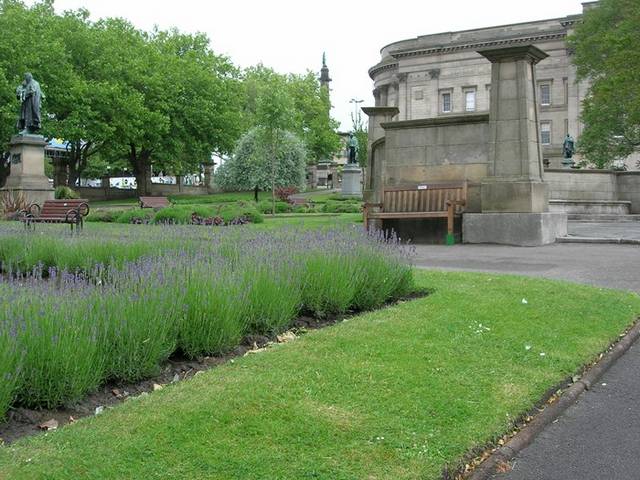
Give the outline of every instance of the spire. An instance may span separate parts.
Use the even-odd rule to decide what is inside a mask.
[[[326,54],[327,53],[323,52],[322,61],[322,66],[320,76],[320,83],[321,87],[326,87],[327,89],[329,88],[329,84],[332,80],[329,75],[329,70],[326,64]]]

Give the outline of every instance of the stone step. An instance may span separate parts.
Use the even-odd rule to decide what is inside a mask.
[[[615,214],[568,214],[568,221],[585,222],[593,223],[614,222],[640,222],[640,215],[638,214],[619,215]]]
[[[613,215],[626,215],[630,214],[631,205],[631,201],[591,201],[579,200],[557,199],[551,199],[549,202],[549,208],[550,212],[566,213],[570,215],[575,214],[590,214]]]
[[[627,238],[601,237],[590,237],[568,236],[563,237],[558,237],[556,240],[557,243],[576,243],[599,244],[610,244],[633,245],[640,245],[640,240],[638,239]]]

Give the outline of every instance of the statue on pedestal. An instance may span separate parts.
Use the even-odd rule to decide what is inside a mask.
[[[33,77],[31,73],[26,73],[23,82],[16,90],[16,96],[21,102],[21,107],[20,116],[17,123],[17,127],[21,135],[37,133],[41,126],[41,116],[40,114],[41,102],[44,96],[39,83]]]
[[[357,164],[357,154],[359,147],[357,138],[355,137],[353,133],[349,133],[349,139],[347,144],[348,158],[348,164]]]
[[[562,164],[567,167],[573,166],[574,162],[572,158],[575,151],[575,142],[572,136],[568,132],[563,143],[562,149],[563,153],[563,159]]]

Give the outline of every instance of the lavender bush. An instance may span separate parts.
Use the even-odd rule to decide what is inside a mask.
[[[14,400],[21,405],[55,407],[82,397],[108,379],[135,381],[155,374],[166,359],[178,349],[190,357],[222,353],[233,348],[249,333],[275,333],[287,328],[302,311],[319,316],[378,307],[385,302],[408,293],[412,289],[411,250],[398,244],[396,239],[352,229],[307,231],[292,229],[269,233],[247,230],[240,227],[198,231],[184,227],[130,227],[119,235],[85,236],[52,235],[25,236],[17,232],[0,232],[0,250],[4,271],[0,281],[0,378],[7,380],[0,383],[0,418]],[[65,253],[65,249],[78,249],[83,254]]]

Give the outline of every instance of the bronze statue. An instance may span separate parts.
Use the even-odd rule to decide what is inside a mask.
[[[567,133],[563,143],[563,157],[567,159],[571,159],[572,158],[574,153],[575,153],[575,145],[574,147],[575,142],[573,138],[570,134]]]
[[[572,168],[574,165],[573,156],[575,152],[575,142],[572,136],[568,132],[562,146],[563,157],[562,164],[565,168]]]
[[[31,73],[26,73],[23,82],[16,90],[16,96],[21,102],[21,110],[17,125],[20,134],[28,134],[37,132],[41,126],[41,116],[40,114],[41,102],[44,96],[39,84],[33,77]]]
[[[356,164],[357,160],[356,158],[359,147],[357,138],[355,137],[353,133],[350,133],[348,143],[347,145],[348,149],[348,164]]]

